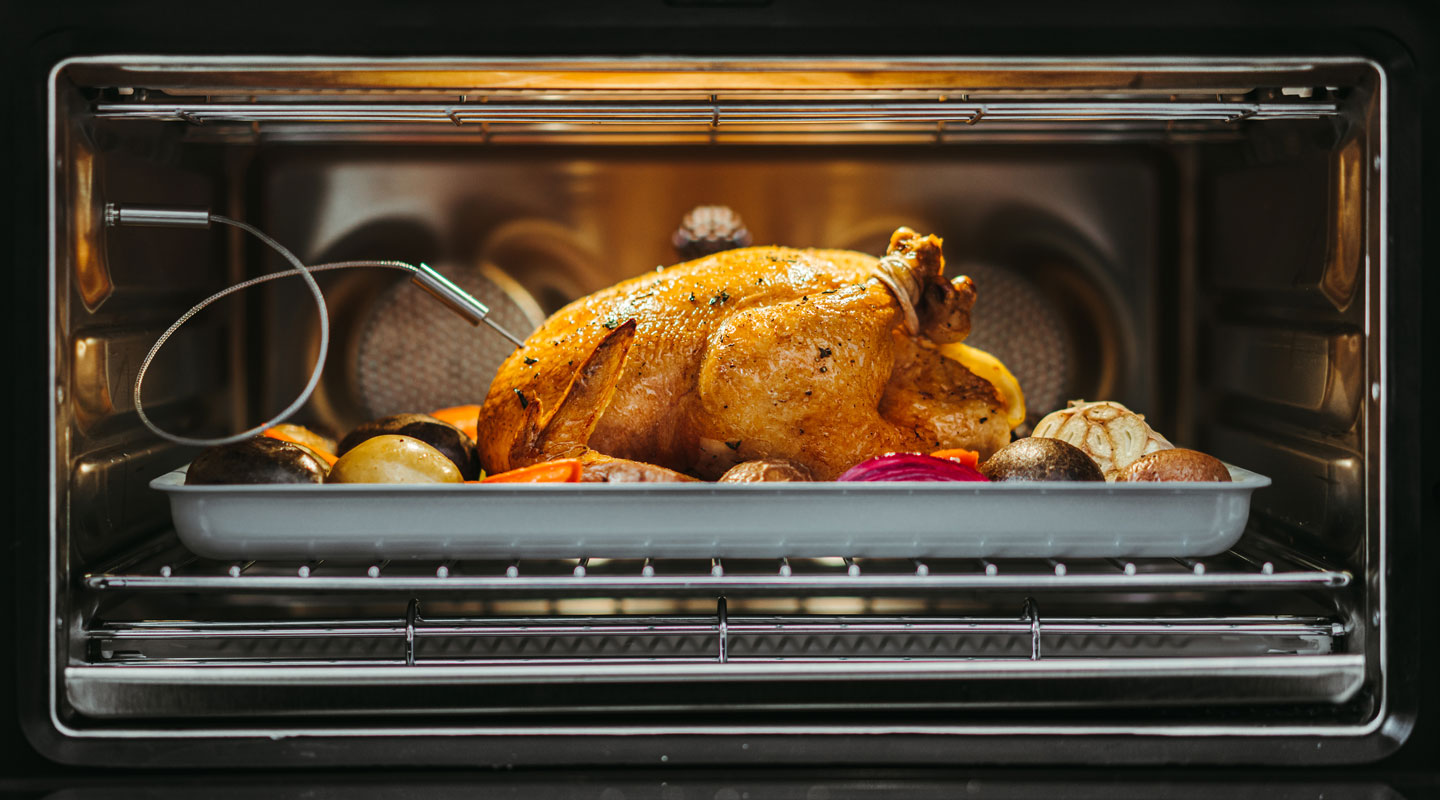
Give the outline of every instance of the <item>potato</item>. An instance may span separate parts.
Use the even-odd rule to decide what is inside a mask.
[[[734,483],[747,482],[772,482],[813,481],[814,477],[810,470],[803,465],[783,459],[762,459],[739,463],[719,477],[718,482]]]
[[[383,434],[366,439],[341,456],[330,472],[327,483],[389,483],[393,484],[438,483],[461,483],[464,479],[459,469],[452,460],[430,445],[414,437],[391,434]]]
[[[1081,481],[1104,482],[1104,475],[1096,461],[1080,449],[1060,439],[1030,437],[1013,442],[997,452],[979,467],[980,472],[993,482],[1016,481]]]
[[[389,434],[408,436],[419,440],[433,447],[454,462],[465,480],[479,479],[480,465],[475,444],[464,432],[454,425],[424,414],[412,414],[393,415],[362,424],[346,435],[339,445],[336,455],[343,457],[351,450],[372,437]]]
[[[196,457],[187,470],[185,485],[266,484],[322,483],[328,471],[326,463],[307,448],[296,444],[266,437],[257,437],[239,442],[209,448]]]
[[[1231,475],[1223,463],[1210,455],[1188,449],[1176,448],[1160,451],[1141,457],[1120,473],[1116,481],[1129,482],[1183,481],[1231,482]]]

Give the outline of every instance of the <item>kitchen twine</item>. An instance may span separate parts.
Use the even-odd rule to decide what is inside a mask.
[[[256,237],[281,255],[291,264],[293,269],[259,276],[231,286],[206,298],[191,308],[175,321],[157,340],[141,363],[134,383],[133,400],[136,412],[143,424],[156,435],[177,444],[204,447],[228,444],[248,439],[286,420],[308,401],[316,388],[322,375],[330,340],[328,309],[321,291],[311,273],[350,268],[387,268],[416,273],[420,270],[416,267],[401,261],[361,260],[326,263],[307,267],[289,250],[268,235],[247,223],[211,213],[209,220],[237,228]],[[286,408],[267,421],[240,433],[218,438],[194,438],[177,435],[161,429],[145,413],[142,400],[143,381],[153,360],[166,342],[181,326],[209,305],[229,295],[268,281],[295,276],[301,277],[312,295],[319,316],[320,334],[319,350],[309,379],[300,395]]]

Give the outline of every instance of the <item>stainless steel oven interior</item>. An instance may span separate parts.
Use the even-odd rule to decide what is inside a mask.
[[[176,759],[170,740],[247,742],[249,758],[297,760],[294,739],[386,742],[451,734],[474,750],[432,750],[420,760],[468,759],[506,736],[566,736],[571,744],[609,736],[909,734],[868,757],[904,759],[912,741],[934,748],[1023,733],[1032,743],[987,751],[987,760],[1076,759],[1078,735],[1141,735],[1113,760],[1162,758],[1149,739],[1210,744],[1219,760],[1363,758],[1387,721],[1384,485],[1385,72],[1365,60],[638,60],[502,61],[111,58],[66,61],[52,73],[54,447],[49,725],[71,743],[70,760]],[[756,242],[878,251],[897,224],[942,234],[951,271],[972,274],[980,291],[972,342],[1010,363],[1027,391],[1032,421],[1074,397],[1122,399],[1176,440],[1271,476],[1238,547],[1209,559],[1028,562],[822,560],[612,560],[602,552],[563,562],[222,563],[194,557],[176,544],[162,497],[146,483],[195,455],[147,434],[129,396],[138,363],[159,332],[202,296],[280,264],[238,234],[104,227],[107,203],[200,206],[255,223],[309,261],[388,257],[438,266],[524,331],[569,299],[677,259],[670,235],[690,207],[723,203],[741,215]],[[371,415],[479,401],[505,342],[453,319],[386,273],[322,276],[336,333],[323,382],[301,419],[338,432]],[[145,404],[164,427],[199,433],[238,430],[281,408],[302,384],[316,350],[317,319],[302,285],[291,280],[227,301],[198,317],[153,366]],[[224,761],[222,748],[191,759]]]

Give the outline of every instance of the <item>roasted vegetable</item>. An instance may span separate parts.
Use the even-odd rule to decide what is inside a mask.
[[[1032,437],[1014,441],[996,453],[978,468],[990,481],[1080,481],[1103,482],[1105,477],[1098,464],[1082,450],[1062,440],[1049,438]]]
[[[1003,402],[1002,412],[1005,416],[1008,427],[1013,430],[1025,421],[1027,411],[1025,397],[1017,379],[1001,361],[989,353],[961,342],[940,345],[938,349],[942,355],[959,362],[972,372],[993,385]]]
[[[456,426],[425,414],[399,414],[364,423],[353,430],[341,441],[337,454],[343,458],[348,452],[370,438],[382,435],[401,435],[418,439],[436,449],[454,462],[465,480],[478,479],[480,468],[474,441]]]
[[[258,437],[235,443],[209,448],[196,457],[187,470],[185,485],[322,483],[329,469],[325,462],[307,448],[293,443],[265,437]]]
[[[580,482],[582,475],[582,465],[578,459],[564,459],[555,461],[541,463],[508,471],[487,477],[475,482],[488,484],[493,483],[569,483]]]
[[[433,411],[430,415],[440,420],[454,425],[467,435],[473,441],[477,441],[477,429],[480,406],[472,404],[450,407]]]
[[[330,472],[327,483],[459,483],[464,481],[459,469],[452,460],[430,445],[414,437],[391,434],[384,434],[368,438],[341,456]]]
[[[862,462],[848,470],[835,480],[842,482],[916,481],[925,482],[952,481],[965,482],[987,482],[986,478],[977,470],[950,459],[910,453],[885,455]]]
[[[968,467],[978,467],[979,453],[976,451],[958,448],[933,451],[930,455],[937,458],[945,458],[956,461]]]
[[[717,482],[730,483],[753,482],[799,482],[814,481],[814,476],[809,469],[798,463],[782,459],[760,459],[740,463],[731,468],[719,478]]]
[[[280,424],[268,429],[263,432],[262,436],[292,443],[305,447],[313,452],[332,467],[338,458],[334,453],[336,446],[335,441],[303,426],[289,424]]]
[[[1048,414],[1034,429],[1033,437],[1061,439],[1079,448],[1096,461],[1107,481],[1115,481],[1120,472],[1144,455],[1173,447],[1171,443],[1147,424],[1144,416],[1133,412],[1120,403],[1072,401],[1068,408]]]
[[[1149,454],[1137,460],[1119,474],[1118,481],[1127,482],[1181,481],[1228,482],[1232,480],[1229,471],[1221,461],[1209,455],[1189,449],[1175,448]]]

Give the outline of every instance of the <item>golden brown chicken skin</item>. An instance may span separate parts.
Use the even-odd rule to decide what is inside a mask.
[[[934,343],[956,341],[967,335],[975,291],[968,278],[944,280],[940,239],[901,228],[883,259],[848,251],[756,247],[727,251],[634,278],[571,303],[547,320],[501,367],[482,408],[478,430],[482,463],[491,473],[559,457],[587,458],[587,472],[626,474],[632,462],[659,467],[658,480],[671,471],[713,480],[739,462],[768,458],[787,459],[809,468],[819,480],[829,480],[861,460],[887,452],[965,447],[987,456],[1008,441],[1008,430],[995,387],[934,350]]]

